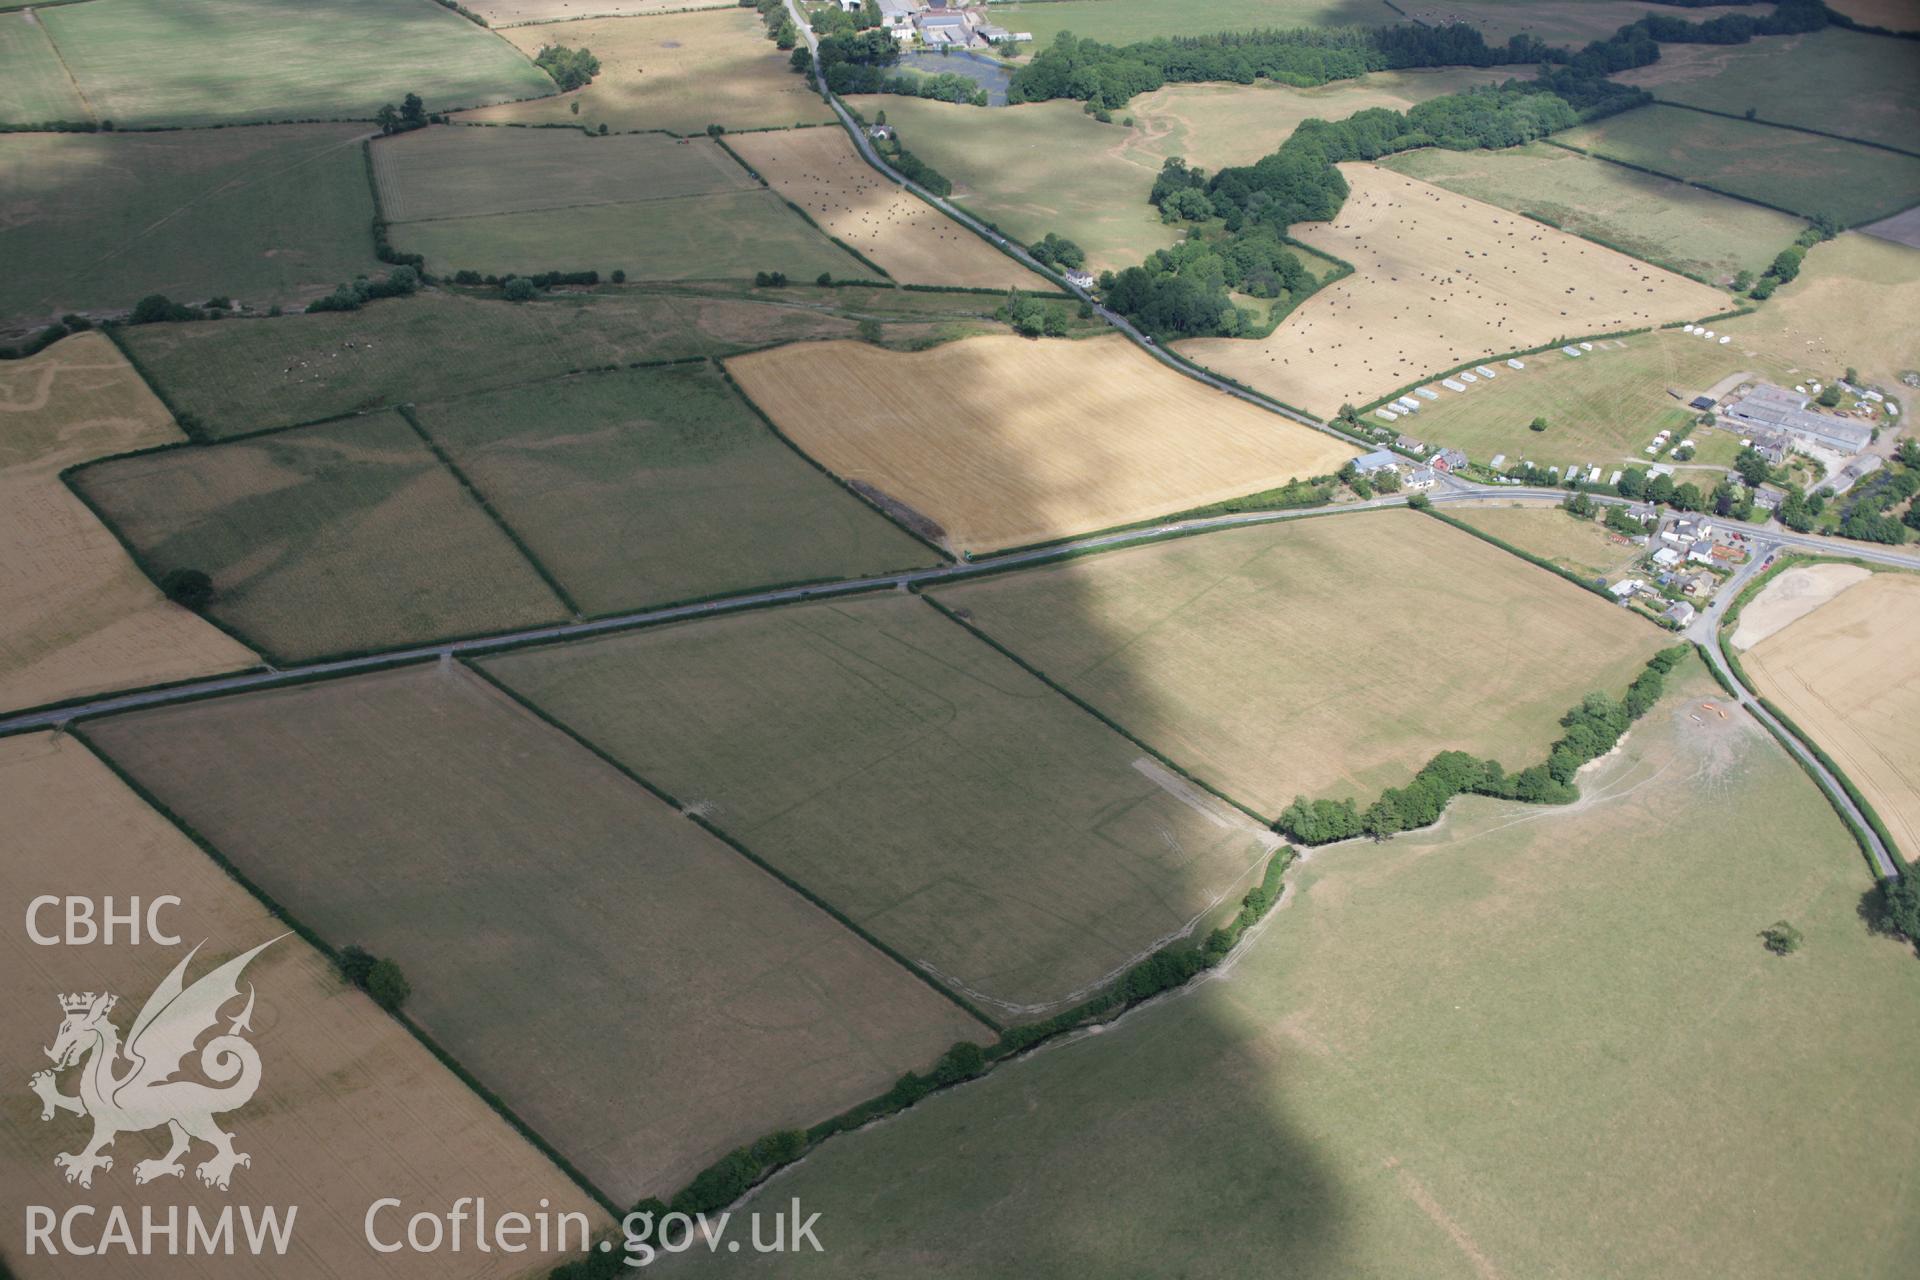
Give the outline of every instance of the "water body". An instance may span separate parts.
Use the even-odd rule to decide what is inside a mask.
[[[1012,73],[994,58],[974,51],[955,50],[946,54],[924,51],[905,52],[896,64],[900,68],[932,75],[943,73],[959,74],[973,80],[987,91],[990,106],[1007,106],[1007,91]]]

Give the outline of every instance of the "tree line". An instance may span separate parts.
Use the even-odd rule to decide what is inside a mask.
[[[1545,761],[1509,775],[1499,762],[1460,751],[1442,751],[1426,764],[1405,787],[1389,788],[1364,811],[1351,799],[1297,799],[1276,819],[1275,830],[1300,844],[1315,845],[1367,834],[1378,839],[1433,824],[1456,795],[1477,794],[1532,803],[1567,804],[1579,797],[1573,781],[1580,767],[1612,750],[1628,727],[1656,704],[1664,691],[1664,677],[1692,651],[1689,646],[1679,645],[1657,652],[1619,700],[1603,692],[1592,693],[1559,720],[1564,734],[1551,746]]]

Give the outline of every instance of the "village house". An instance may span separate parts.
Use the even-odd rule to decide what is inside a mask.
[[[1697,611],[1691,603],[1680,601],[1673,604],[1662,616],[1682,628],[1691,624],[1695,617]]]

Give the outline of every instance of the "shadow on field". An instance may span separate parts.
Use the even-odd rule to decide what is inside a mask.
[[[1293,1048],[1277,1055],[1269,1028],[1253,1025],[1201,986],[1176,991],[1097,1031],[1075,1033],[861,1131],[836,1137],[736,1208],[739,1221],[801,1205],[800,1217],[817,1212],[822,1254],[709,1253],[703,1244],[654,1268],[672,1275],[1117,1277],[1122,1276],[1350,1276],[1351,1198],[1313,1136],[1294,1121],[1283,1101]],[[1110,639],[1088,646],[1121,668],[1114,684],[1143,700],[1154,694],[1149,675],[1125,666],[1126,639],[1070,572],[1055,574],[1051,605],[1059,626]],[[958,412],[980,425],[979,448],[1014,447],[1011,433],[997,439],[990,405],[1000,373],[983,357]],[[1033,504],[1064,506],[1094,476],[1065,472],[1054,458],[1023,459]],[[1288,928],[1289,912],[1277,909],[1240,944],[1255,948],[1266,931]],[[1142,467],[1116,443],[1098,459],[1100,468]],[[1062,384],[1040,393],[1071,409],[1079,390]],[[1186,890],[1218,893],[1221,884],[1167,885],[1169,900]],[[1171,613],[1183,602],[1166,598],[1149,607]],[[1174,744],[1148,742],[1180,763]],[[1234,981],[1264,981],[1248,967]]]

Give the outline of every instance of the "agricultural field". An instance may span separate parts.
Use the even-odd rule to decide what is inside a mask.
[[[936,555],[867,507],[777,439],[707,363],[583,375],[422,406],[417,419],[586,614],[599,614],[773,584],[854,576],[933,563]]]
[[[1300,795],[1370,802],[1383,788],[1402,785],[1439,750],[1460,749],[1519,769],[1543,759],[1565,711],[1596,689],[1618,696],[1660,644],[1662,633],[1626,611],[1491,545],[1417,513],[1392,511],[1321,516],[1152,544],[939,590],[937,600],[968,613],[985,633],[1206,783],[1271,816]]]
[[[368,227],[375,213],[359,141],[367,130],[358,124],[139,134],[17,134],[0,136],[0,249],[10,268],[0,278],[0,320],[46,322],[68,312],[126,308],[152,292],[194,304],[219,295],[257,306],[304,303],[352,277],[378,268]]]
[[[210,435],[222,436],[311,422],[349,412],[416,400],[423,402],[590,369],[732,352],[786,342],[854,336],[860,318],[883,323],[883,341],[911,344],[961,326],[980,327],[999,298],[875,289],[820,289],[810,285],[758,290],[602,286],[594,292],[568,291],[512,307],[467,294],[434,292],[374,303],[354,313],[314,313],[262,323],[224,322],[151,325],[121,331],[141,366],[181,411],[192,414]]]
[[[1112,44],[1223,31],[1315,25],[1389,25],[1397,16],[1379,0],[1185,0],[1172,6],[1163,0],[1037,0],[993,5],[994,22],[1013,31],[1033,34],[1033,49],[1043,49],[1063,30],[1080,37]]]
[[[1915,206],[1889,218],[1858,228],[1865,234],[1920,250],[1920,206]]]
[[[1447,513],[1462,522],[1588,579],[1611,577],[1645,552],[1592,518],[1576,518],[1553,502],[1514,503],[1499,505],[1481,503],[1453,505]]]
[[[839,278],[877,278],[863,264],[808,225],[709,139],[678,140],[654,133],[592,138],[573,130],[441,128],[401,136],[375,147],[375,165],[395,247],[422,254],[442,272],[470,269],[484,273],[622,270],[637,281],[751,276],[757,270],[781,270],[794,279],[812,279],[824,272]]]
[[[1920,128],[1920,88],[1914,51],[1904,42],[1829,26],[1817,32],[1756,40],[1742,45],[1679,44],[1663,47],[1658,63],[1620,73],[1618,80],[1649,90],[1659,100],[1738,116],[1752,110],[1759,121],[1813,129],[1912,151]]]
[[[1374,165],[1342,164],[1352,190],[1335,222],[1296,225],[1292,233],[1305,244],[1355,264],[1356,272],[1310,296],[1265,340],[1214,338],[1183,342],[1178,349],[1195,362],[1294,405],[1328,416],[1346,402],[1362,406],[1419,379],[1475,359],[1528,348],[1558,339],[1697,318],[1726,310],[1726,294],[1523,217]]]
[[[1536,143],[1506,150],[1462,152],[1431,148],[1401,153],[1383,161],[1384,166],[1412,178],[1546,222],[1577,235],[1597,240],[1659,266],[1726,286],[1743,269],[1758,277],[1807,225],[1801,219],[1546,144]]]
[[[1873,221],[1920,202],[1920,159],[1820,136],[1654,104],[1563,132],[1555,140],[1594,154],[1805,216],[1827,215],[1846,226]]]
[[[52,1157],[83,1146],[91,1125],[69,1114],[44,1122],[24,1083],[49,1063],[42,1050],[60,1024],[59,993],[89,991],[119,995],[112,1019],[123,1035],[149,995],[190,947],[200,946],[187,981],[256,946],[271,942],[244,971],[257,999],[248,1038],[261,1055],[261,1085],[249,1103],[219,1119],[251,1162],[234,1171],[230,1196],[241,1203],[298,1207],[290,1259],[274,1268],[282,1275],[511,1280],[563,1259],[554,1253],[377,1254],[365,1242],[363,1219],[375,1196],[395,1195],[411,1206],[451,1204],[458,1196],[484,1196],[497,1211],[580,1213],[596,1231],[608,1216],[389,1015],[341,981],[327,959],[298,938],[71,736],[42,734],[0,739],[0,810],[8,815],[0,841],[0,890],[9,904],[0,945],[11,980],[0,998],[0,1016],[13,1031],[0,1062],[16,1090],[0,1122],[0,1182],[10,1203],[64,1206],[76,1200],[137,1199],[163,1224],[173,1211],[182,1214],[181,1257],[165,1257],[163,1246],[138,1264],[138,1274],[158,1280],[221,1280],[261,1274],[255,1257],[183,1256],[189,1205],[212,1217],[228,1197],[201,1186],[192,1171],[135,1186],[136,1165],[165,1155],[166,1131],[122,1132],[112,1146],[113,1168],[95,1173],[91,1195],[67,1184]],[[170,894],[179,901],[159,918],[183,943],[50,948],[30,941],[21,905],[47,893],[146,902]],[[0,1251],[34,1280],[98,1276],[100,1258],[27,1256],[21,1214],[9,1213],[0,1227]],[[197,1142],[183,1163],[196,1166],[210,1151]],[[59,1080],[63,1092],[75,1092],[77,1071]]]
[[[1867,932],[1856,913],[1869,883],[1856,849],[1811,782],[1759,727],[1738,711],[1721,720],[1719,689],[1691,666],[1668,678],[1672,694],[1582,778],[1583,801],[1556,809],[1464,798],[1430,830],[1321,850],[1289,873],[1290,897],[1236,959],[1188,992],[916,1106],[901,1119],[831,1143],[739,1211],[802,1202],[836,1230],[830,1252],[763,1261],[694,1250],[661,1274],[821,1276],[921,1273],[931,1257],[952,1273],[1063,1277],[1128,1274],[1460,1277],[1787,1275],[1901,1276],[1920,1249],[1920,1231],[1899,1188],[1920,1156],[1920,1020],[1920,970],[1908,945]],[[1756,933],[1785,916],[1805,934],[1800,954],[1770,956]],[[1681,829],[1728,836],[1684,841]]]
[[[1881,27],[1889,31],[1904,32],[1920,31],[1920,4],[1913,0],[1832,0],[1828,8],[1864,25]]]
[[[702,8],[734,7],[736,0],[476,0],[473,5],[467,6],[480,14],[490,27],[497,29],[527,24],[555,25],[568,20],[590,17],[641,16]]]
[[[1672,6],[1656,0],[1439,0],[1435,3],[1412,3],[1400,6],[1394,20],[1409,20],[1430,25],[1462,23],[1479,30],[1490,45],[1504,45],[1513,35],[1529,35],[1553,45],[1579,50],[1591,41],[1607,39],[1623,26],[1649,15],[1672,16]],[[1699,22],[1744,11],[1736,5],[1707,5],[1688,9],[1685,20]]]
[[[1734,335],[1735,342],[1769,355],[1794,370],[1807,369],[1828,378],[1850,366],[1857,368],[1864,378],[1894,390],[1901,374],[1920,369],[1920,330],[1908,323],[1888,323],[1888,317],[1920,315],[1920,250],[1857,233],[1847,233],[1810,249],[1797,279],[1779,289],[1767,305],[1752,314],[1720,323],[1720,331]]]
[[[57,121],[85,121],[92,118],[89,108],[66,71],[37,17],[29,12],[0,12],[0,107],[0,124],[32,124]]]
[[[177,442],[184,439],[163,407],[103,335],[85,332],[63,340],[34,357],[0,364],[0,709],[28,707],[101,691],[173,681],[253,665],[252,653],[193,614],[167,601],[112,536],[58,478],[64,468],[113,453]]]
[[[1000,1020],[1018,1022],[1046,1016],[1085,997],[1169,936],[1194,927],[1256,880],[1277,837],[1179,778],[920,599],[897,592],[833,602],[785,607],[488,658],[484,668],[616,759],[712,821],[779,871]]]
[[[72,474],[74,486],[132,546],[156,580],[174,569],[196,569],[210,576],[215,594],[207,614],[281,661],[398,646],[440,637],[497,631],[561,620],[568,610],[468,491],[397,414],[390,412],[214,445],[108,460]]]
[[[1362,110],[1382,108],[1402,111],[1428,99],[1512,78],[1512,67],[1385,71],[1311,88],[1298,88],[1262,80],[1251,85],[1174,83],[1132,99],[1125,109],[1136,121],[1135,131],[1124,144],[1127,155],[1157,170],[1166,158],[1177,156],[1208,170],[1253,163],[1277,149],[1305,119],[1342,120]]]
[[[1087,253],[1089,271],[1118,270],[1139,264],[1148,254],[1174,244],[1182,233],[1163,223],[1148,200],[1160,159],[1129,154],[1133,133],[1118,124],[1102,124],[1083,112],[1081,102],[1053,101],[989,109],[891,95],[853,96],[847,101],[870,119],[883,110],[903,145],[953,182],[952,201],[1021,242],[1030,243],[1053,231],[1079,243]],[[1094,0],[1103,7],[1125,0]],[[1073,7],[1069,0],[1045,8]]]
[[[413,986],[408,1015],[618,1204],[673,1191],[723,1153],[775,1129],[803,1126],[880,1092],[906,1069],[923,1069],[957,1038],[987,1038],[982,1025],[765,872],[462,667],[420,666],[339,682],[137,713],[89,726],[90,738],[320,937],[395,960]]]
[[[789,67],[789,56],[768,40],[757,12],[730,4],[722,8],[633,19],[570,21],[509,28],[500,34],[531,58],[548,45],[591,49],[603,68],[590,85],[578,90],[541,99],[484,108],[464,114],[463,119],[488,123],[562,124],[614,130],[664,130],[681,135],[702,134],[711,123],[732,131],[831,122],[832,110]],[[583,0],[580,9],[612,8],[608,0]],[[675,0],[674,7],[691,8],[690,0]]]
[[[436,3],[395,4],[388,0],[91,0],[35,10],[97,119],[125,128],[372,117],[380,106],[417,92],[434,112],[555,93],[553,80],[502,40]]]
[[[884,178],[861,158],[843,129],[833,127],[743,135],[728,140],[727,144],[770,183],[777,193],[800,207],[829,234],[879,264],[895,280],[934,285],[1053,290],[1053,286],[903,188]]]
[[[380,140],[371,148],[385,216],[395,225],[442,219],[476,219],[497,215],[669,200],[751,190],[757,185],[737,163],[709,139],[683,141],[652,133],[593,138],[575,130],[452,127],[425,129]]]
[[[1920,578],[1907,573],[1863,573],[1811,610],[1745,647],[1736,631],[1734,646],[1746,648],[1741,660],[1759,692],[1775,704],[1833,758],[1878,811],[1904,856],[1920,852],[1920,669],[1920,653],[1911,641],[1920,619]],[[1741,630],[1746,631],[1748,616],[1787,580],[1782,574],[1743,609]]]
[[[1577,360],[1557,350],[1525,358],[1523,371],[1498,363],[1494,381],[1481,380],[1461,395],[1434,384],[1441,398],[1424,404],[1413,423],[1396,423],[1428,443],[1458,447],[1480,463],[1502,454],[1512,463],[1531,458],[1544,466],[1578,463],[1614,468],[1663,461],[1642,453],[1661,429],[1687,435],[1698,416],[1685,402],[1742,373],[1784,377],[1790,364],[1746,344],[1725,346],[1674,329],[1597,342]],[[1737,443],[1737,437],[1715,429],[1691,431],[1703,455],[1714,441]],[[1545,432],[1531,431],[1535,418],[1546,418]]]
[[[1065,537],[1196,508],[1338,470],[1356,452],[1345,444],[1214,391],[1165,367],[1117,336],[1076,340],[1033,340],[992,335],[903,355],[849,342],[789,347],[733,358],[727,366],[748,394],[796,445],[843,479],[870,492],[909,523],[957,552],[981,552]]]

